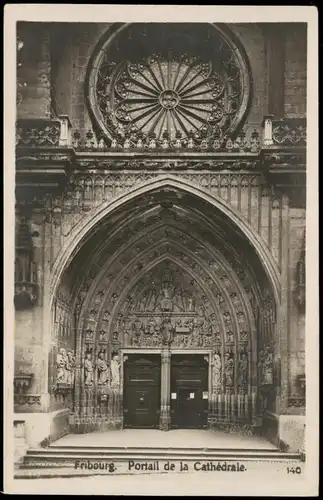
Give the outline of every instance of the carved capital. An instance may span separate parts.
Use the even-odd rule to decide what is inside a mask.
[[[26,309],[32,307],[36,303],[37,299],[37,286],[35,283],[25,282],[15,282],[15,288],[14,301],[16,309]]]
[[[20,373],[14,375],[14,393],[17,394],[25,393],[29,388],[31,384],[33,378],[33,374],[31,373]]]

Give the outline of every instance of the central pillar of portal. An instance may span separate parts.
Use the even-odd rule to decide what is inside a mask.
[[[166,349],[161,352],[161,401],[160,422],[159,426],[161,430],[166,431],[170,430],[171,426],[170,400],[170,388],[171,366],[171,353],[169,349]]]

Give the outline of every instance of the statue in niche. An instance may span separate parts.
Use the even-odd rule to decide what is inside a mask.
[[[226,353],[225,358],[224,365],[225,381],[225,385],[228,386],[232,386],[234,383],[234,364],[233,355],[229,353]]]
[[[119,341],[119,335],[118,331],[114,331],[112,335],[112,342],[114,343],[118,343]]]
[[[238,311],[240,312],[237,312],[237,319],[239,324],[240,324],[244,323],[244,313],[242,311]]]
[[[162,311],[172,311],[173,307],[172,289],[168,284],[163,286],[162,291],[162,296],[160,300],[160,307]]]
[[[192,297],[190,295],[187,299],[187,312],[194,312],[194,302]]]
[[[217,353],[215,353],[213,357],[213,363],[212,361],[213,371],[213,387],[218,387],[220,384],[221,386],[221,376],[222,364],[220,355]]]
[[[262,372],[263,377],[262,375],[263,384],[273,384],[273,356],[271,351],[267,346],[264,351],[263,359]]]
[[[169,318],[164,320],[162,326],[163,332],[163,336],[164,342],[166,345],[171,343],[171,342],[173,338],[173,327],[170,319]]]
[[[99,290],[96,295],[94,300],[96,304],[101,304],[103,298],[105,293],[104,290]]]
[[[62,347],[57,355],[56,362],[57,371],[56,375],[56,379],[57,383],[65,383],[66,381],[66,365],[67,357],[66,350]]]
[[[125,327],[124,336],[124,345],[127,346],[129,345],[131,337],[131,331],[130,333],[128,326],[126,329]]]
[[[216,298],[218,302],[218,305],[220,305],[224,302],[224,298],[223,297],[220,293],[216,293]]]
[[[233,343],[234,339],[233,341],[233,333],[232,331],[228,331],[226,332],[227,342],[229,343]]]
[[[156,323],[154,319],[152,317],[149,321],[147,327],[148,325],[148,332],[151,336],[152,335],[155,333],[156,326]]]
[[[158,347],[162,342],[162,340],[160,336],[160,330],[158,325],[157,325],[154,332],[152,336],[152,344],[154,347]]]
[[[86,332],[86,340],[90,341],[93,340],[93,334],[94,334],[93,330],[89,329],[87,329]]]
[[[105,330],[101,330],[99,333],[99,341],[102,342],[107,341],[107,332]]]
[[[170,271],[166,269],[163,273],[162,280],[161,288],[157,303],[157,307],[161,306],[160,307],[161,311],[173,311],[173,299],[175,287],[172,281],[172,275]]]
[[[216,330],[215,332],[214,330],[214,341],[217,342],[221,342],[221,336],[220,331]]]
[[[240,355],[239,368],[239,385],[246,385],[248,382],[248,355],[246,352],[242,352]]]
[[[92,356],[91,352],[87,351],[85,355],[84,366],[84,383],[87,387],[88,386],[92,385],[93,379],[93,369]]]
[[[70,385],[74,385],[75,375],[75,359],[74,350],[70,350],[67,352],[66,367],[66,383]]]
[[[98,385],[104,385],[108,382],[109,374],[108,365],[105,358],[105,353],[104,351],[100,351],[98,355],[97,363],[98,375]]]
[[[240,332],[240,340],[245,341],[249,340],[248,339],[248,333],[247,331],[244,331]]]
[[[97,311],[95,309],[91,309],[93,310],[90,310],[89,314],[89,318],[90,320],[94,320],[96,319]]]
[[[106,310],[105,312],[104,310],[103,318],[102,316],[103,321],[109,322],[110,318],[110,314],[108,310]]]
[[[201,347],[203,344],[203,338],[201,334],[201,324],[199,320],[195,318],[194,319],[192,323],[192,331],[191,335],[189,339],[189,344],[190,346]]]
[[[141,321],[137,318],[132,324],[133,330],[136,336],[140,335],[142,329],[142,325]]]
[[[223,316],[225,323],[227,323],[231,322],[231,317],[229,312],[225,312],[224,311]]]
[[[112,355],[112,359],[110,364],[111,378],[111,388],[119,388],[120,384],[120,367],[121,365],[118,353],[113,353]]]

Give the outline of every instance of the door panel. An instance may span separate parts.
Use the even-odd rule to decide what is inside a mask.
[[[171,398],[172,423],[172,427],[177,428],[201,428],[207,426],[207,418],[208,400],[203,398],[203,392],[208,392],[208,365],[205,361],[203,356],[194,355],[180,356],[175,355],[172,361],[171,388],[171,392],[176,395],[176,399]]]
[[[156,428],[159,424],[160,396],[160,357],[157,355],[152,355],[142,356],[134,355],[129,357],[128,361],[124,365],[124,427],[133,428]]]

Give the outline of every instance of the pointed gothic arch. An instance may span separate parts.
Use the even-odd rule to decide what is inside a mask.
[[[279,290],[276,286],[278,279],[278,272],[262,240],[228,204],[186,181],[175,179],[169,175],[157,180],[146,182],[131,192],[118,196],[114,201],[105,203],[92,211],[74,228],[55,264],[51,291],[59,289],[60,280],[67,276],[72,284],[70,305],[74,312],[74,334],[76,361],[72,424],[77,433],[108,426],[122,427],[123,417],[122,403],[123,385],[122,376],[113,384],[107,374],[114,363],[119,371],[118,355],[124,363],[127,351],[145,351],[162,353],[164,349],[208,353],[210,363],[213,356],[218,356],[222,375],[216,379],[214,364],[210,364],[209,383],[209,421],[218,421],[224,399],[231,416],[240,404],[244,422],[249,425],[257,419],[261,410],[261,396],[259,392],[261,358],[264,349],[271,349],[270,356],[275,348]],[[174,296],[168,296],[167,286],[162,293],[161,274],[164,270],[171,276],[177,276],[176,284],[169,277],[168,284]],[[159,301],[164,292],[163,303],[170,306],[156,306],[157,294],[151,288],[159,288]],[[170,338],[165,342],[165,327]]]
[[[129,192],[123,193],[112,200],[106,201],[94,209],[78,222],[67,238],[53,265],[50,286],[50,307],[58,285],[63,275],[64,271],[85,242],[89,240],[98,229],[100,225],[121,207],[126,207],[147,195],[152,194],[156,191],[174,190],[181,194],[190,194],[195,198],[204,202],[212,210],[222,215],[224,219],[227,219],[235,230],[246,238],[265,271],[271,286],[277,306],[280,302],[280,273],[278,267],[266,245],[259,235],[243,217],[240,213],[222,199],[212,194],[206,193],[203,189],[188,181],[171,175],[163,175],[156,179],[149,180],[134,188]]]

